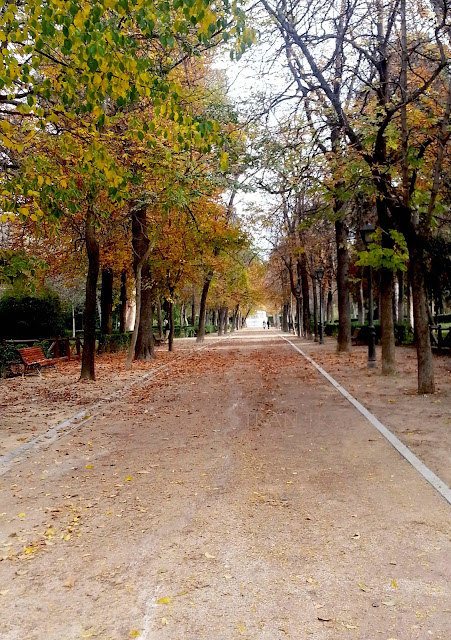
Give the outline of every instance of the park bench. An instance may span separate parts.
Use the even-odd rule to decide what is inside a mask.
[[[361,329],[357,327],[356,327],[351,337],[351,341],[353,346],[357,346],[358,344],[358,340]]]
[[[162,344],[166,343],[166,339],[164,336],[153,334],[154,343],[158,346],[162,345]]]
[[[26,373],[34,368],[37,368],[39,372],[41,368],[47,366],[56,366],[56,364],[61,358],[55,358],[51,359],[46,357],[41,347],[37,346],[38,347],[29,347],[18,349],[18,351],[22,359],[24,366],[24,373]]]
[[[431,346],[432,350],[441,353],[451,353],[451,328],[447,330],[447,334],[445,338],[443,338],[443,328],[439,325],[437,326],[430,326],[430,330]]]

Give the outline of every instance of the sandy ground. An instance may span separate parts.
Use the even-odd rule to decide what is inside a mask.
[[[37,373],[0,380],[0,456],[43,433],[82,409],[102,401],[113,392],[119,391],[128,383],[138,382],[143,375],[160,367],[179,357],[195,351],[197,347],[194,340],[182,339],[177,341],[177,352],[169,353],[166,345],[156,348],[156,359],[149,362],[135,362],[131,371],[127,371],[125,367],[126,353],[104,354],[96,359],[96,382],[79,381],[80,363],[76,358],[69,361],[61,361],[56,368],[50,367],[42,369],[41,376]],[[208,340],[215,341],[215,337]]]
[[[416,360],[416,352],[414,348],[396,348],[397,373],[393,376],[382,376],[380,372],[381,352],[377,346],[377,356],[378,368],[374,370],[367,370],[367,347],[353,347],[351,354],[337,354],[335,340],[327,340],[323,346],[313,342],[303,343],[302,349],[323,367],[357,399],[365,406],[447,484],[451,487],[451,356],[434,356],[436,395],[417,395]],[[298,340],[289,337],[294,343]]]
[[[304,359],[272,332],[246,332],[226,343],[211,343],[208,349],[173,364],[145,386],[137,388],[87,424],[20,464],[0,479],[0,637],[4,640],[75,640],[81,638],[167,640],[278,640],[282,638],[332,640],[351,638],[392,640],[423,639],[449,640],[451,612],[451,534],[449,506],[349,404]],[[437,405],[442,411],[449,389],[445,381]],[[375,374],[367,384],[385,384]],[[319,345],[307,345],[317,359]],[[426,404],[427,423],[434,404]]]

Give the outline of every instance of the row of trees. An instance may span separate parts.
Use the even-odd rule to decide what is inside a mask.
[[[338,350],[347,351],[351,345],[350,294],[353,285],[350,275],[351,254],[359,251],[358,228],[367,220],[374,222],[378,231],[368,252],[361,253],[357,266],[369,264],[378,269],[381,296],[382,372],[389,375],[395,371],[393,295],[394,280],[398,278],[408,294],[411,290],[418,361],[418,392],[433,393],[434,381],[429,329],[427,265],[435,262],[436,273],[450,256],[450,165],[447,151],[450,137],[451,92],[450,53],[451,18],[446,1],[419,2],[402,0],[314,3],[309,1],[261,0],[255,5],[256,20],[261,20],[273,57],[276,47],[286,84],[268,97],[268,107],[277,117],[268,118],[263,132],[255,136],[255,149],[264,162],[259,186],[272,195],[275,203],[269,217],[263,213],[264,224],[271,226],[274,249],[282,262],[293,293],[299,276],[302,285],[304,327],[307,332],[309,309],[308,281],[315,264],[323,263],[330,278],[336,277],[339,320]],[[434,286],[434,300],[439,307],[444,293]],[[444,252],[437,256],[437,246]]]
[[[85,275],[85,323],[81,378],[94,379],[95,331],[98,283],[101,278],[102,332],[111,332],[112,287],[120,281],[121,328],[125,327],[126,298],[135,297],[136,315],[129,360],[153,358],[152,322],[155,304],[164,298],[170,320],[177,295],[188,285],[201,288],[198,340],[203,340],[207,297],[213,279],[218,307],[248,305],[253,294],[252,276],[258,272],[248,236],[243,232],[231,206],[224,202],[224,192],[234,193],[236,179],[241,174],[245,142],[233,110],[225,95],[223,78],[211,68],[211,51],[229,41],[232,56],[239,56],[253,39],[253,33],[244,26],[244,14],[239,3],[179,0],[167,3],[114,0],[46,3],[36,0],[26,3],[0,3],[0,33],[4,57],[0,75],[0,130],[3,281],[14,280],[19,263],[22,280],[25,271],[36,277],[46,269],[49,276],[59,275],[66,288]]]

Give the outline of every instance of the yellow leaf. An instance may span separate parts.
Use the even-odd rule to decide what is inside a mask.
[[[1,218],[2,222],[7,222],[9,218],[8,214],[2,214]]]
[[[220,167],[222,171],[226,171],[228,167],[228,154],[227,152],[223,152],[221,155],[220,162]]]
[[[30,554],[36,551],[37,549],[37,548],[32,546],[24,549],[25,554],[29,555]]]
[[[86,466],[87,469],[92,469],[93,467],[93,465],[89,465],[91,464],[87,465]]]
[[[243,623],[238,623],[237,627],[240,634],[244,634],[245,632],[245,627]]]
[[[132,477],[128,477],[127,476],[126,481],[132,481]]]
[[[397,589],[398,587],[396,580],[393,579],[392,582],[392,586]]]
[[[164,597],[158,600],[157,599],[157,604],[170,604],[172,603],[172,599],[169,597]]]
[[[22,207],[18,210],[22,215],[27,216],[29,215],[29,211],[28,208],[24,207]]]
[[[35,221],[39,220],[38,219],[37,215],[33,213],[30,217],[31,220]]]
[[[20,517],[25,517],[25,513],[21,513],[17,516]]]
[[[40,185],[41,187],[44,183],[44,179],[40,174],[37,179],[39,187]]]
[[[140,632],[137,630],[131,630],[129,634],[129,637],[134,638],[134,637],[138,637],[140,636]]]

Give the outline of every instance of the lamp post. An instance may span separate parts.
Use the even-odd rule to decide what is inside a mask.
[[[319,344],[324,344],[323,334],[322,313],[322,282],[324,275],[324,269],[320,266],[316,271],[316,277],[319,283]]]
[[[372,267],[369,265],[368,278],[368,312],[369,334],[368,353],[367,368],[375,368],[377,364],[376,359],[375,340],[376,336],[373,315],[373,301],[372,278]],[[375,227],[371,223],[367,222],[360,230],[362,241],[367,249],[372,240],[372,237],[375,231]]]
[[[301,289],[300,280],[298,277],[298,280],[296,288],[296,312],[297,332],[297,336],[300,337],[301,335],[300,320],[301,322],[301,310],[300,295]]]

